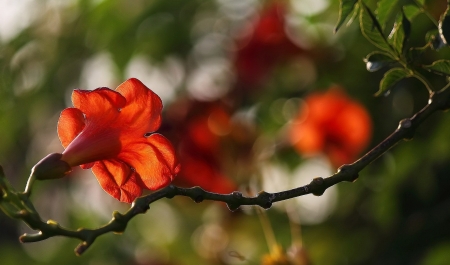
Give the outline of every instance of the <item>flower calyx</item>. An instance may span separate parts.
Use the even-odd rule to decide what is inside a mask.
[[[39,180],[56,179],[61,178],[70,173],[72,169],[70,165],[65,161],[61,159],[63,154],[57,153],[53,153],[48,155],[39,161],[32,169],[31,173],[35,178]]]

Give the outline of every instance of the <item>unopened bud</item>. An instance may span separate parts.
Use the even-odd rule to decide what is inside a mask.
[[[36,179],[40,180],[53,179],[62,178],[72,170],[69,164],[63,160],[61,160],[62,154],[58,153],[53,153],[48,155],[37,163],[32,169],[32,173]]]

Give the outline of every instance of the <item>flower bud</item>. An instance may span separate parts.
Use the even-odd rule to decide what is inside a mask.
[[[42,180],[51,179],[55,179],[63,177],[71,171],[71,168],[69,164],[63,160],[61,160],[62,154],[58,153],[53,153],[48,155],[37,163],[32,169],[32,175],[34,175],[36,179]]]

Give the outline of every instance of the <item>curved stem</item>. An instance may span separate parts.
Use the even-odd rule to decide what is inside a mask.
[[[412,74],[412,76],[419,80],[419,81],[423,83],[429,94],[431,96],[434,90],[432,89],[432,85],[429,83],[427,79],[416,70],[411,68],[408,63],[404,56],[401,56],[396,58],[396,60],[402,65],[404,69],[409,70]],[[429,45],[429,44],[430,43],[426,44]]]
[[[34,174],[30,174],[29,178],[28,178],[26,186],[23,193],[24,196],[29,197],[31,194],[32,187],[34,182],[36,178]]]
[[[429,94],[431,95],[433,92],[432,86],[428,81],[426,78],[416,71],[413,71],[413,76],[417,79],[422,82],[428,91]]]

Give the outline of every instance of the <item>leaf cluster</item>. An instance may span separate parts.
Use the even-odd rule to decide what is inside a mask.
[[[341,0],[339,17],[335,30],[336,32],[350,16],[349,23],[353,22],[353,17],[358,17],[361,31],[364,37],[375,46],[378,50],[369,53],[364,59],[368,72],[374,72],[386,67],[391,66],[392,68],[385,72],[378,89],[375,95],[378,96],[389,93],[392,88],[403,79],[410,77],[416,78],[424,84],[430,94],[435,90],[420,72],[427,71],[431,73],[448,77],[450,74],[450,60],[444,59],[435,60],[430,64],[423,64],[420,59],[424,53],[430,50],[436,51],[444,48],[448,48],[450,37],[450,4],[437,22],[432,16],[426,9],[424,0],[379,0],[374,11],[363,0]],[[412,22],[419,14],[425,14],[434,23],[435,28],[428,31],[424,38],[426,42],[425,46],[417,47],[412,46],[409,42],[412,28]]]

